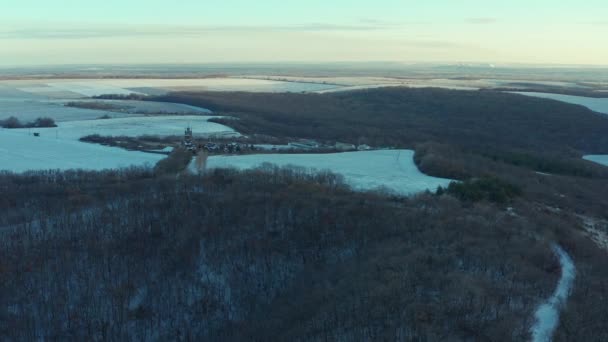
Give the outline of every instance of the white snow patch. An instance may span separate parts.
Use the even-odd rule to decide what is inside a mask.
[[[328,170],[344,176],[346,182],[357,190],[373,190],[379,188],[386,188],[402,195],[408,195],[428,190],[434,190],[439,186],[447,186],[452,180],[427,176],[419,171],[413,160],[414,151],[408,150],[382,150],[378,151],[369,151],[321,154],[268,154],[233,156],[213,156],[208,159],[207,168],[225,168],[250,169],[260,166],[264,163],[269,163],[281,166],[294,166],[308,168],[315,170]]]
[[[572,104],[582,105],[594,111],[605,114],[608,114],[608,98],[592,98],[588,97],[576,96],[557,94],[548,93],[526,92],[515,92],[515,93],[523,95],[542,98],[551,99]]]
[[[600,164],[606,166],[608,166],[608,155],[587,155],[583,157],[586,160]]]
[[[548,342],[552,340],[553,334],[559,323],[559,314],[561,309],[565,306],[576,276],[576,270],[573,262],[569,255],[559,246],[555,245],[553,248],[555,254],[558,256],[561,267],[561,276],[557,287],[552,296],[538,308],[535,314],[536,322],[532,328],[532,342]]]

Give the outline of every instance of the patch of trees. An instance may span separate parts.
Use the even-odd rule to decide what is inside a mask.
[[[179,144],[183,139],[183,137],[175,136],[164,136],[146,135],[137,137],[125,136],[103,136],[96,134],[81,137],[79,140],[83,142],[94,143],[103,145],[123,148],[129,150],[149,151],[162,149],[167,146]]]
[[[485,177],[483,178],[467,180],[463,182],[451,182],[447,188],[439,187],[436,192],[437,195],[449,194],[463,201],[472,202],[487,201],[502,204],[506,203],[521,195],[522,191],[520,188],[501,179],[493,177]]]
[[[0,127],[9,129],[24,128],[46,128],[57,127],[56,123],[52,118],[46,117],[41,117],[31,122],[23,123],[17,118],[12,116],[4,120],[0,120]]]
[[[189,164],[192,159],[192,152],[182,148],[175,148],[168,157],[159,161],[154,168],[154,172],[157,174],[174,174],[179,173],[185,170]]]

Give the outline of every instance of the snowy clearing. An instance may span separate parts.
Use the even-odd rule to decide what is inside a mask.
[[[587,155],[583,157],[586,160],[600,164],[606,166],[608,166],[608,155]]]
[[[36,137],[5,129],[0,129],[0,170],[6,170],[17,172],[32,170],[61,169],[61,170],[74,169],[99,170],[132,166],[153,165],[166,156],[162,155],[128,151],[117,148],[66,140],[58,140],[53,137]]]
[[[559,323],[559,314],[561,310],[565,305],[570,294],[576,275],[576,270],[573,262],[569,255],[559,246],[553,246],[554,252],[559,259],[561,267],[561,276],[559,282],[555,291],[551,297],[536,310],[535,317],[536,321],[531,331],[533,342],[548,342],[552,340],[553,334]]]
[[[576,96],[557,94],[547,93],[525,92],[515,92],[515,93],[523,95],[542,98],[551,99],[568,103],[572,104],[581,105],[599,113],[608,114],[608,98],[592,98],[588,97]]]
[[[414,163],[413,159],[414,151],[408,150],[383,150],[379,151],[370,151],[324,154],[270,154],[235,156],[218,156],[208,157],[207,168],[226,168],[249,169],[257,167],[264,163],[269,163],[281,166],[286,166],[290,165],[318,170],[329,170],[335,173],[343,175],[347,183],[357,190],[373,190],[379,188],[384,188],[402,195],[409,195],[427,190],[433,191],[439,186],[447,186],[452,180],[430,177],[420,172]]]
[[[61,123],[56,128],[14,129],[13,131],[26,135],[34,131],[39,132],[42,136],[47,137],[57,138],[61,140],[77,140],[84,136],[96,134],[103,136],[124,136],[135,137],[145,135],[170,136],[183,136],[186,127],[191,126],[196,136],[211,135],[234,136],[240,135],[229,127],[220,124],[208,122],[211,116],[137,116],[135,117],[118,118],[95,120],[72,121]]]

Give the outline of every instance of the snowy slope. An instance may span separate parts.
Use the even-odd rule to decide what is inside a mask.
[[[134,165],[153,165],[165,156],[162,155],[128,151],[120,149],[93,144],[88,144],[75,141],[56,139],[49,137],[36,137],[12,130],[0,129],[0,170],[8,170],[16,172],[21,172],[29,170],[58,169],[79,169],[98,170],[123,167]]]
[[[410,150],[384,150],[380,151],[370,151],[329,154],[270,154],[235,156],[218,156],[210,157],[207,164],[207,168],[221,168],[232,167],[240,169],[247,169],[256,167],[266,162],[282,166],[291,165],[320,170],[329,170],[344,176],[347,183],[357,190],[371,190],[381,187],[385,187],[399,194],[407,195],[428,190],[434,190],[439,186],[447,186],[451,180],[431,177],[423,174],[417,168],[413,161],[414,152]]]
[[[595,98],[576,96],[546,93],[524,92],[515,92],[518,94],[555,100],[573,104],[581,105],[599,113],[608,114],[608,98]]]

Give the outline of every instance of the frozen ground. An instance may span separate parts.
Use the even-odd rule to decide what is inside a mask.
[[[52,128],[22,129],[15,129],[16,134],[27,134],[34,131],[39,132],[42,136],[56,138],[63,140],[77,140],[84,136],[96,134],[104,136],[126,136],[133,137],[145,135],[170,136],[183,136],[186,127],[191,126],[195,135],[211,135],[238,136],[239,134],[229,127],[220,124],[209,122],[210,116],[137,116],[133,117],[93,120],[72,121],[59,123],[58,127]]]
[[[529,96],[551,99],[573,104],[581,105],[599,113],[608,114],[608,98],[595,98],[576,96],[546,93],[524,92],[516,92],[519,94]]]
[[[0,170],[9,170],[15,172],[21,172],[31,170],[62,169],[77,169],[98,170],[136,165],[153,165],[165,156],[162,155],[128,151],[120,149],[93,144],[88,144],[75,141],[56,139],[52,137],[36,137],[12,130],[0,129]]]
[[[603,165],[608,166],[608,155],[587,155],[583,157],[586,160],[590,161]]]
[[[410,150],[383,150],[377,151],[352,152],[331,154],[271,154],[236,156],[215,156],[208,158],[207,168],[222,168],[233,167],[239,169],[248,169],[257,167],[264,163],[270,163],[280,166],[290,165],[319,170],[328,170],[343,175],[347,183],[357,190],[372,190],[382,187],[403,195],[408,195],[428,190],[434,191],[438,186],[447,186],[451,180],[427,176],[420,172],[413,161],[414,152]]]

